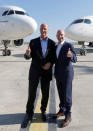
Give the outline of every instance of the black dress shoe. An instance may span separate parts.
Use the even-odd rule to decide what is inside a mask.
[[[46,112],[42,112],[41,115],[43,121],[46,122]]]
[[[26,114],[21,124],[21,128],[26,128],[30,120],[31,121],[32,120],[32,116],[30,116],[27,114]]]

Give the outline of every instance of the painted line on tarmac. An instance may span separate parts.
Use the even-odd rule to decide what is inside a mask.
[[[47,121],[46,123],[42,121],[41,116],[41,109],[40,111],[41,103],[41,90],[40,93],[39,98],[38,98],[36,107],[33,119],[32,124],[30,126],[29,131],[38,131],[36,130],[41,131],[48,131],[48,125]],[[49,112],[49,103],[47,107],[47,112]]]
[[[56,102],[55,89],[56,88],[55,85],[55,80],[54,77],[51,83],[50,92],[50,96],[49,107],[49,111],[50,115],[49,113],[50,119],[48,121],[49,125],[48,123],[48,131],[57,131],[56,124],[56,120],[51,119],[51,116],[56,113]]]
[[[56,131],[57,131],[56,124],[56,120],[51,119],[51,114],[52,116],[55,112],[56,114],[56,103],[55,88],[55,80],[53,77],[53,79],[50,86],[50,95],[48,104],[47,109],[47,119],[48,117],[47,122],[43,122],[41,118],[41,109],[40,111],[41,103],[41,91],[39,90],[41,90],[39,87],[38,92],[38,96],[36,101],[36,105],[35,108],[36,106],[34,113],[35,111],[34,115],[33,120],[30,126],[29,131],[38,131],[36,130],[41,131],[53,131],[51,130]]]

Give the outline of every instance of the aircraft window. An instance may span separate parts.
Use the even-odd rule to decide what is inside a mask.
[[[14,12],[13,10],[10,10],[7,15],[11,15],[15,13]]]
[[[84,23],[89,24],[91,23],[91,20],[90,19],[86,19],[85,18]]]
[[[9,10],[5,11],[2,15],[3,16],[7,15],[8,11]]]
[[[79,19],[77,21],[76,19],[73,23],[72,21],[72,24],[83,23],[84,19]]]
[[[25,12],[21,11],[15,11],[15,14],[24,15],[25,15]]]

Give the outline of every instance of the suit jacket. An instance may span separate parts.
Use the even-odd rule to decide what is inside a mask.
[[[67,79],[72,80],[73,78],[74,73],[73,70],[72,62],[76,62],[77,60],[76,54],[74,50],[74,47],[69,43],[65,41],[62,46],[61,50],[60,50],[58,58],[56,56],[55,65],[55,76],[57,80],[62,81]],[[71,58],[67,58],[67,54],[69,47],[72,53],[72,57]]]
[[[29,45],[31,49],[31,53],[30,56],[26,56],[26,54],[24,55],[26,59],[28,59],[32,58],[32,60],[29,72],[29,78],[31,81],[35,80],[41,76],[47,78],[45,79],[51,80],[52,78],[52,67],[54,63],[55,47],[55,42],[52,40],[48,38],[47,48],[46,53],[44,58],[43,56],[41,44],[40,37],[37,38],[32,40],[31,40]],[[42,65],[43,66],[48,62],[52,63],[51,64],[51,67],[47,71],[42,69]]]

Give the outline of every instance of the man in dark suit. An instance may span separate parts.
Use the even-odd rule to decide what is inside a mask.
[[[29,88],[28,99],[26,109],[26,114],[23,121],[21,125],[21,128],[26,128],[29,121],[33,119],[32,118],[34,111],[34,103],[36,96],[36,92],[39,81],[40,79],[41,85],[42,98],[41,103],[41,114],[43,121],[46,121],[46,109],[49,97],[49,92],[50,80],[52,80],[52,67],[54,62],[55,48],[55,42],[47,37],[48,30],[48,26],[47,24],[43,24],[40,26],[40,30],[41,36],[35,39],[31,40],[28,48],[25,54],[25,58],[28,59],[32,58],[32,60],[29,72]]]
[[[59,106],[60,108],[59,112],[55,115],[52,117],[57,118],[61,116],[65,116],[65,120],[63,121],[62,126],[63,127],[67,126],[71,121],[72,117],[71,119],[71,114],[72,98],[72,82],[74,73],[73,70],[72,62],[76,62],[77,60],[76,53],[75,55],[74,47],[69,43],[64,40],[65,36],[65,32],[62,30],[58,30],[57,33],[58,44],[56,50],[56,57],[55,70],[55,74],[57,86],[60,102]]]

